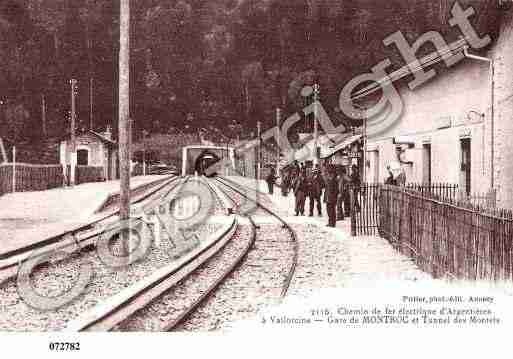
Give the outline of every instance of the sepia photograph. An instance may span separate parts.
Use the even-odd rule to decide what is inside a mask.
[[[146,346],[161,348],[181,342],[184,354],[213,355],[214,344],[246,351],[270,350],[272,342],[284,351],[283,342],[297,351],[289,356],[328,356],[343,340],[366,347],[413,345],[411,339],[437,342],[440,349],[463,338],[470,344],[485,332],[497,338],[513,328],[513,34],[513,0],[0,0],[0,342],[13,356],[24,352],[46,358],[65,351],[71,356],[113,355],[140,356]],[[436,340],[421,333],[435,330],[440,334]],[[328,341],[315,349],[312,338]],[[481,352],[468,346],[471,355]]]

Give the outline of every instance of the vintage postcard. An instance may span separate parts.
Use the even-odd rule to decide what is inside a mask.
[[[506,345],[501,336],[513,329],[513,256],[513,0],[1,0],[0,7],[0,342],[7,353],[43,356],[148,355],[149,348],[204,356],[219,352],[240,356],[268,351],[270,355],[317,356],[363,354],[363,348],[382,356],[387,348],[396,355],[420,355],[430,349],[470,356],[493,356],[499,345],[475,348],[487,332]]]

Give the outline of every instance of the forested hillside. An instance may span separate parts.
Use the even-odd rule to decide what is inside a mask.
[[[320,82],[322,102],[331,114],[336,106],[340,89],[353,76],[365,71],[383,58],[390,57],[396,68],[404,65],[395,48],[383,45],[382,38],[399,29],[412,41],[426,30],[441,30],[451,41],[458,35],[447,24],[453,0],[445,0],[158,0],[132,0],[131,68],[132,72],[131,102],[136,136],[145,129],[151,133],[191,132],[199,128],[216,127],[229,136],[249,135],[257,119],[268,125],[273,123],[274,108],[282,102],[288,114],[304,105],[298,91],[306,84]],[[70,101],[69,79],[75,78],[79,80],[78,117],[81,128],[88,129],[90,120],[90,81],[93,89],[93,127],[99,130],[111,123],[116,129],[118,18],[118,1],[106,0],[2,0],[0,6],[0,134],[12,141],[26,141],[65,135],[68,128]],[[493,31],[497,22],[496,1],[466,0],[459,2],[464,6],[472,5],[477,12],[472,20],[481,33]],[[46,106],[46,126],[42,120],[42,95]]]

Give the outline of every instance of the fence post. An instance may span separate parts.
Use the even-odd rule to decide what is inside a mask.
[[[409,231],[408,235],[406,239],[409,243],[408,242],[409,248],[410,257],[417,254],[412,251],[412,248],[416,248],[414,249],[417,250],[414,236],[414,225],[413,227],[414,214],[415,208],[416,210],[415,203],[416,199],[415,198],[407,197],[407,202],[408,204],[407,209],[409,214],[408,223],[408,231]]]
[[[400,204],[399,209],[398,230],[398,238],[397,240],[400,254],[401,253],[403,253],[403,247],[402,240],[403,234],[402,230],[403,222],[403,210],[405,203],[405,192],[404,188],[399,188],[400,190]]]
[[[12,191],[13,193],[16,192],[16,148],[17,147],[13,146],[12,151]]]

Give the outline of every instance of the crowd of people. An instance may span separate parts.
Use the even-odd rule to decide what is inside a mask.
[[[354,197],[354,201],[353,208],[358,212],[360,207],[357,199],[361,181],[359,168],[355,165],[351,166],[349,174],[345,167],[329,164],[321,166],[295,162],[282,172],[281,190],[282,195],[286,197],[291,191],[295,197],[295,216],[301,216],[305,215],[305,204],[308,199],[309,216],[314,216],[315,209],[318,216],[323,216],[323,212],[322,208],[324,203],[328,220],[327,226],[331,227],[335,227],[336,221],[342,220],[346,217],[350,216],[351,206],[351,191],[353,191]],[[266,178],[269,189],[269,194],[273,194],[275,181],[278,177],[273,169]]]

